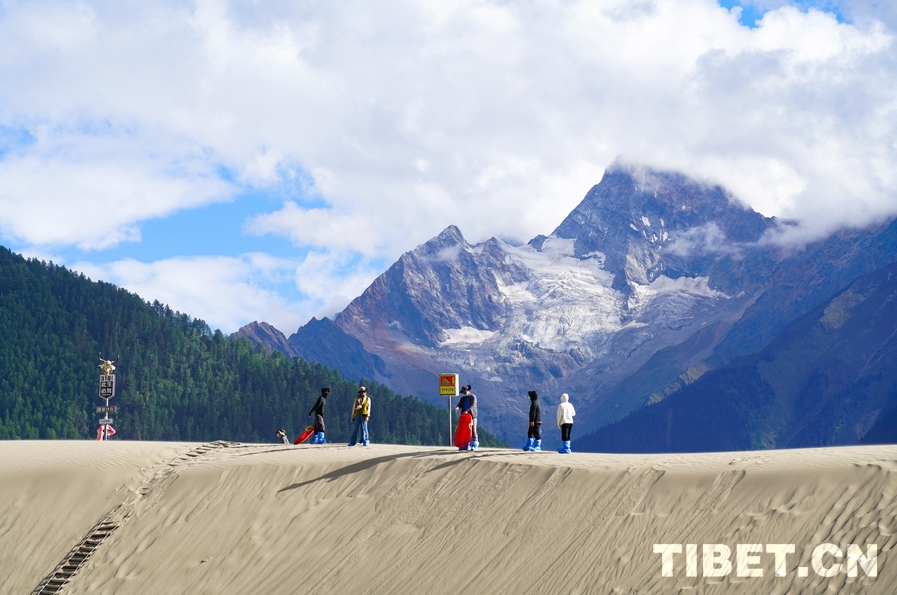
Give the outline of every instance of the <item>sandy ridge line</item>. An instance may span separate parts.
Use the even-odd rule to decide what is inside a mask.
[[[46,576],[32,591],[30,595],[54,595],[60,593],[96,550],[105,540],[113,532],[135,512],[144,512],[154,506],[161,498],[165,491],[176,479],[182,469],[193,459],[215,450],[239,445],[239,442],[218,441],[204,444],[180,455],[160,468],[123,502],[117,506],[92,527],[82,539],[76,544],[51,573]]]

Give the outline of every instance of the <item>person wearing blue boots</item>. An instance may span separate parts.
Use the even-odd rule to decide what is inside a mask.
[[[573,418],[576,413],[574,407],[569,401],[569,397],[567,393],[561,394],[561,401],[557,410],[557,422],[558,426],[561,430],[562,445],[558,450],[559,453],[567,454],[571,453],[570,437],[573,424]]]
[[[363,446],[369,446],[369,437],[367,424],[370,414],[371,401],[366,392],[366,387],[362,386],[358,389],[358,394],[354,402],[351,420],[354,424],[354,428],[351,439],[348,446],[356,446],[357,440],[360,431]]]
[[[538,399],[538,393],[535,391],[529,391],[528,394],[531,400],[529,416],[528,439],[522,450],[537,452],[541,451],[541,410],[540,403]]]
[[[458,405],[455,409],[456,412],[467,413],[472,417],[472,434],[471,441],[466,447],[462,447],[458,450],[478,450],[477,417],[477,400],[476,395],[471,392],[471,385],[462,386],[460,390],[461,394]]]
[[[321,395],[308,414],[310,416],[314,413],[314,422],[315,432],[311,441],[312,444],[322,444],[326,443],[325,435],[324,414],[324,410],[327,397],[332,390],[328,387],[321,388]]]

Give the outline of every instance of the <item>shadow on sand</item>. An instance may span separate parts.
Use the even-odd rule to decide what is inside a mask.
[[[443,451],[420,451],[376,457],[355,463],[335,470],[313,479],[287,486],[278,491],[278,493],[294,490],[321,481],[333,481],[347,475],[362,472],[381,464],[405,458],[419,458],[452,457],[452,459],[427,470],[427,473],[442,469],[468,461],[486,457],[491,458],[498,456],[516,456],[520,454],[529,454],[524,452],[486,452],[475,455],[467,451],[445,450]]]

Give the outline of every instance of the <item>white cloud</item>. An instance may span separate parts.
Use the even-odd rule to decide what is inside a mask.
[[[841,24],[830,14],[771,0],[753,2],[771,10],[750,30],[712,0],[495,1],[457,0],[266,4],[201,0],[194,3],[45,2],[3,4],[0,18],[0,127],[27,129],[36,140],[0,154],[0,232],[32,245],[97,247],[139,239],[139,222],[210,202],[228,200],[241,189],[289,190],[282,207],[247,221],[248,233],[282,235],[316,255],[305,263],[303,292],[320,284],[351,297],[371,275],[373,258],[390,261],[454,222],[472,242],[492,236],[520,240],[551,232],[615,158],[678,169],[721,183],[762,213],[801,219],[806,237],[845,223],[857,226],[897,212],[897,60],[894,9],[859,0],[837,4],[853,22]],[[104,220],[93,215],[112,202],[117,206]],[[358,275],[344,268],[362,263]]]
[[[176,310],[205,320],[213,329],[219,328],[226,333],[234,332],[241,326],[253,320],[263,320],[288,333],[305,322],[305,315],[297,305],[289,303],[270,287],[291,280],[295,263],[261,254],[247,254],[238,258],[220,257],[171,258],[149,263],[128,259],[100,265],[87,262],[73,263],[70,268],[82,272],[90,278],[108,281],[139,295],[147,301],[157,300]]]
[[[667,247],[670,253],[681,255],[722,254],[737,258],[742,254],[743,246],[728,241],[725,234],[716,223],[709,223],[704,225],[690,229],[674,238]]]
[[[10,151],[0,163],[0,228],[8,235],[31,245],[76,245],[85,249],[105,248],[122,242],[140,240],[140,234],[135,224],[142,220],[166,216],[176,211],[231,199],[234,188],[218,177],[213,164],[182,146],[173,147],[167,139],[148,147],[139,146],[146,138],[138,139],[126,131],[103,129],[95,132],[53,129],[47,126],[38,126],[33,142]]]
[[[369,255],[375,254],[375,246],[372,240],[377,236],[362,218],[356,215],[334,212],[330,209],[318,208],[303,208],[293,201],[287,201],[279,211],[254,217],[248,220],[245,226],[247,232],[262,235],[270,233],[287,236],[297,245],[312,246],[323,248],[336,245],[339,252],[354,251]]]
[[[429,260],[437,263],[442,262],[453,262],[457,260],[461,252],[461,246],[457,244],[443,248]]]
[[[343,252],[335,257],[333,252],[310,252],[295,270],[297,288],[315,304],[315,309],[308,313],[318,317],[325,316],[332,317],[344,308],[382,273],[383,271],[372,266],[370,261],[355,258]]]
[[[265,186],[277,181],[281,175],[280,166],[284,156],[282,152],[278,150],[263,150],[255,159],[244,166],[241,177],[242,179],[251,184],[259,186]]]
[[[875,0],[798,0],[797,5],[805,9],[812,7],[823,10],[836,12],[844,18],[852,22],[863,22],[872,19],[883,22],[893,28],[897,23],[897,4]],[[793,0],[741,0],[739,4],[764,11],[774,10],[786,6],[794,5]]]
[[[368,261],[344,252],[336,261],[331,253],[311,252],[302,259],[281,258],[264,253],[249,253],[234,257],[210,256],[170,258],[148,263],[129,258],[108,263],[98,264],[84,261],[71,264],[69,268],[83,273],[92,279],[110,282],[137,294],[147,301],[157,300],[176,310],[204,320],[214,329],[218,328],[229,334],[253,320],[269,322],[288,336],[312,316],[333,316],[341,310],[382,272]],[[57,256],[32,252],[28,257],[59,261]]]

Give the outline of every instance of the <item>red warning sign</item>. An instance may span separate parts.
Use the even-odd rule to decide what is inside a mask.
[[[441,396],[456,396],[459,394],[458,389],[458,374],[439,374],[439,387]]]

